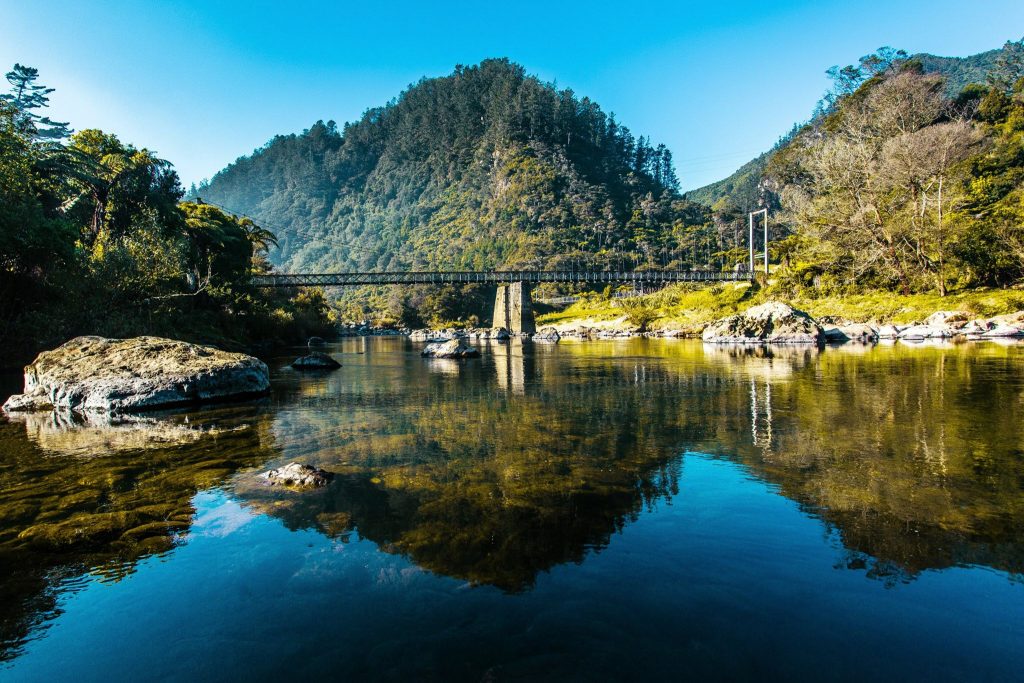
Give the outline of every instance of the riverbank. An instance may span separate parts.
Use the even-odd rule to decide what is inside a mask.
[[[650,336],[699,337],[706,325],[765,302],[779,300],[807,313],[824,325],[866,324],[876,327],[919,325],[937,313],[947,311],[963,312],[966,318],[984,320],[1014,318],[1014,314],[1024,313],[1024,290],[1012,289],[973,290],[944,297],[931,294],[900,295],[884,292],[814,297],[802,294],[792,297],[774,287],[756,288],[744,283],[699,288],[676,285],[624,302],[595,293],[587,295],[563,310],[538,316],[537,327],[552,327],[565,337],[585,330],[595,336],[630,336],[642,333]]]

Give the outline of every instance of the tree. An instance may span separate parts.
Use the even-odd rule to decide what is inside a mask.
[[[1017,41],[1007,41],[996,59],[995,67],[988,73],[986,79],[988,84],[993,90],[997,90],[1003,93],[1010,93],[1014,85],[1024,74],[1024,39]]]
[[[187,246],[187,271],[191,289],[195,292],[202,291],[211,285],[219,285],[237,283],[252,273],[255,263],[253,258],[275,241],[272,233],[258,227],[251,219],[234,217],[211,205],[193,202],[183,202],[178,206],[184,217],[184,235]]]
[[[950,182],[964,160],[976,149],[982,136],[972,121],[947,119],[951,104],[942,95],[942,79],[907,70],[866,81],[855,93],[845,99],[821,126],[818,136],[803,135],[797,164],[801,167],[783,193],[791,222],[826,248],[831,268],[853,282],[875,277],[882,283],[895,283],[903,292],[932,283],[941,295],[946,293],[950,237],[948,213],[962,199],[956,182]]]
[[[176,204],[183,194],[177,174],[168,162],[158,158],[150,151],[122,143],[116,136],[96,129],[87,129],[73,134],[69,150],[73,164],[71,171],[78,193],[67,201],[66,209],[73,212],[77,206],[87,206],[88,228],[83,236],[87,246],[94,246],[101,236],[114,239],[129,232],[133,220],[142,213],[152,211],[157,213],[161,222],[171,226],[177,217]]]
[[[15,121],[20,130],[32,139],[57,140],[65,138],[71,133],[67,122],[57,122],[39,115],[34,110],[48,107],[49,95],[55,90],[35,83],[38,78],[38,69],[21,65],[16,63],[13,69],[5,74],[6,78],[11,85],[11,92],[0,95],[0,100],[8,103],[15,110]]]

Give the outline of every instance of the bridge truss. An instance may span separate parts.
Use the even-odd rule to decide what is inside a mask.
[[[456,284],[482,283],[487,284],[503,284],[518,282],[534,284],[545,283],[583,283],[606,284],[621,283],[644,284],[665,284],[683,282],[734,282],[751,280],[750,271],[575,271],[567,270],[547,271],[523,270],[519,271],[428,271],[345,273],[309,273],[305,274],[275,273],[253,277],[253,284],[262,287],[307,287],[311,286],[332,287],[375,285]]]

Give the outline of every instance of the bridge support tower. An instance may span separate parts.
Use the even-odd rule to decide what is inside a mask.
[[[512,333],[525,333],[532,334],[536,332],[536,328],[531,297],[530,285],[523,282],[514,282],[507,285],[499,285],[495,301],[493,321],[493,327],[504,327]]]

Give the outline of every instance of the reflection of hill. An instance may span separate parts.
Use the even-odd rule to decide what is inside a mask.
[[[438,573],[518,591],[530,587],[539,573],[561,563],[581,561],[647,507],[677,494],[681,453],[691,450],[736,460],[830,526],[847,549],[836,563],[888,581],[908,579],[921,570],[968,563],[1024,573],[1024,348],[989,345],[941,349],[873,348],[860,353],[708,349],[699,343],[634,340],[538,347],[509,345],[458,365],[455,373],[436,372],[405,340],[366,341],[344,356],[342,371],[312,377],[283,370],[275,376],[275,393],[265,405],[225,407],[196,416],[205,429],[198,432],[182,418],[164,417],[110,425],[0,421],[0,628],[7,657],[37,622],[53,615],[57,582],[94,570],[116,577],[131,570],[138,558],[170,549],[191,524],[194,491],[227,483],[245,505],[281,519],[289,528],[314,528],[336,539],[357,533]],[[265,486],[255,476],[265,466],[292,460],[319,465],[339,474],[325,490],[298,493]]]
[[[617,368],[589,372],[585,385],[558,377],[539,385],[528,375],[517,389],[485,364],[476,365],[482,383],[469,395],[451,390],[432,373],[423,387],[380,401],[374,387],[352,402],[357,408],[343,419],[322,420],[322,412],[299,410],[280,413],[274,431],[285,446],[285,458],[300,457],[341,474],[329,489],[298,496],[261,486],[255,477],[239,479],[235,491],[251,506],[284,519],[292,527],[315,527],[336,536],[354,529],[387,549],[408,554],[417,564],[440,573],[518,591],[532,584],[537,573],[560,563],[582,560],[589,549],[599,548],[646,504],[675,493],[677,444],[687,441],[686,426],[672,400],[673,389],[665,372],[653,369],[645,382],[633,383]],[[457,384],[475,366],[466,364],[459,375],[444,376]]]
[[[731,348],[636,340],[529,350],[494,354],[459,366],[458,374],[440,375],[421,365],[410,365],[399,381],[386,385],[338,380],[336,396],[320,395],[313,410],[299,406],[277,413],[274,429],[287,458],[312,462],[343,475],[328,491],[300,498],[256,487],[238,488],[249,504],[283,518],[292,527],[316,527],[334,536],[358,532],[436,572],[516,590],[530,585],[538,571],[583,557],[652,500],[673,494],[676,456],[686,450],[706,451],[738,460],[834,527],[852,554],[847,566],[871,565],[873,576],[910,576],[925,568],[972,562],[1020,573],[1024,554],[1024,465],[1019,460],[1022,386],[993,381],[1016,357],[1016,350],[991,347],[936,349],[879,348],[854,355],[837,350]],[[511,367],[524,378],[511,383]]]
[[[113,578],[131,572],[136,561],[148,555],[169,550],[188,531],[193,513],[190,500],[196,491],[218,484],[240,467],[250,466],[275,456],[266,446],[265,428],[252,426],[253,408],[225,408],[204,415],[204,422],[217,425],[200,431],[187,425],[182,417],[133,419],[108,424],[96,421],[81,423],[49,416],[29,416],[20,422],[0,422],[0,439],[6,450],[0,464],[3,486],[0,490],[0,660],[12,655],[32,626],[54,615],[56,586],[85,572],[98,571]]]

